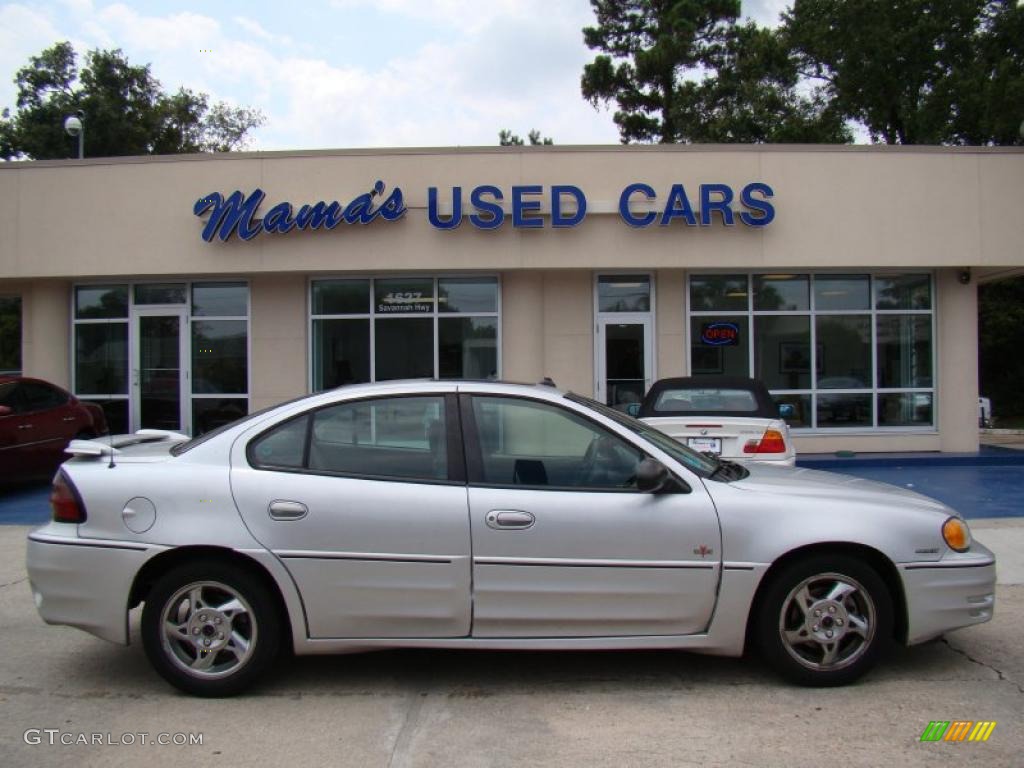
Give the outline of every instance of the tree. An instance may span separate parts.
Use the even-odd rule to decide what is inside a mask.
[[[803,74],[822,82],[840,112],[865,124],[873,140],[893,144],[955,144],[1020,143],[1017,127],[1024,116],[1024,10],[1013,0],[797,0],[783,18],[783,30],[792,48],[793,56]]]
[[[619,107],[614,116],[622,141],[700,142],[847,142],[852,139],[843,117],[817,89],[801,90],[798,71],[789,56],[785,40],[776,32],[751,23],[739,24],[740,3],[723,0],[591,0],[598,24],[583,30],[587,46],[604,52],[584,67],[581,86],[584,97],[595,106],[615,100]]]
[[[598,25],[583,30],[585,44],[592,49],[605,52],[584,67],[581,85],[583,96],[595,106],[615,100],[619,107],[614,116],[622,141],[657,141],[668,143],[679,141],[682,136],[677,124],[681,110],[677,103],[680,73],[696,69],[706,61],[710,47],[722,43],[727,27],[740,15],[740,0],[590,0]]]
[[[500,146],[523,146],[524,142],[521,137],[513,133],[508,129],[501,129],[499,132],[499,142]],[[531,129],[528,134],[528,140],[530,145],[553,145],[554,143],[550,137],[542,137],[540,131],[536,129]]]
[[[709,49],[706,66],[714,73],[698,81],[687,80],[680,84],[675,102],[675,124],[681,138],[690,141],[729,143],[849,143],[852,139],[852,134],[843,115],[821,90],[804,87],[782,36],[776,31],[750,23],[731,26],[722,43]]]
[[[185,153],[205,151],[229,151],[244,145],[250,130],[266,122],[259,110],[229,106],[221,102],[210,105],[208,95],[183,88],[172,94],[165,93],[147,66],[131,66],[120,50],[92,50],[84,56],[84,65],[79,71],[75,52],[69,42],[60,42],[33,58],[16,73],[15,82],[18,87],[17,112],[12,115],[6,108],[0,120],[0,154],[5,158],[51,159],[72,156],[76,140],[64,134],[63,123],[67,116],[81,109],[84,115],[86,156],[112,156]]]

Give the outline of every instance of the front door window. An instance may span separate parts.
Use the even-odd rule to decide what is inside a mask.
[[[136,413],[137,427],[178,431],[182,429],[182,405],[183,377],[182,330],[184,323],[184,311],[178,311],[168,314],[150,314],[137,316],[137,342],[135,377]]]

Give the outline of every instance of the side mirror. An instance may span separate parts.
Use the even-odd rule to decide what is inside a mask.
[[[13,411],[11,407],[4,405],[0,405],[0,417],[11,415]]]
[[[637,488],[642,492],[656,494],[680,491],[689,489],[671,476],[666,467],[655,459],[649,457],[642,460],[637,468],[636,475]]]
[[[635,418],[639,417],[640,412],[641,408],[641,403],[637,402],[632,402],[626,405],[626,413],[631,416]]]
[[[795,414],[795,407],[791,404],[785,403],[787,404],[781,404],[778,406],[779,416],[784,419],[792,418]]]

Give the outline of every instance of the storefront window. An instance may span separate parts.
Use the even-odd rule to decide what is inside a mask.
[[[128,289],[127,285],[81,286],[75,289],[75,319],[101,319],[128,318]]]
[[[134,286],[134,301],[136,305],[165,304],[182,304],[186,303],[188,290],[186,283],[169,283],[165,284],[139,284]]]
[[[705,311],[748,311],[749,296],[747,275],[693,275],[690,280],[690,308],[692,312]]]
[[[792,405],[791,427],[811,429],[860,429],[880,427],[923,428],[934,427],[934,360],[932,279],[930,274],[827,274],[691,275],[689,284],[690,364],[691,375],[752,375],[767,384],[777,403]]]
[[[755,365],[755,377],[763,381],[770,390],[810,388],[812,360],[809,316],[754,316]]]
[[[312,283],[312,310],[314,315],[361,314],[367,314],[370,310],[370,280],[322,280]]]
[[[320,382],[320,389],[329,389],[348,384],[370,381],[370,319],[322,319],[312,323],[314,369],[313,374],[314,381]]]
[[[749,371],[750,342],[749,321],[748,316],[724,315],[724,316],[693,318],[691,325],[691,375],[714,375],[747,376]]]
[[[6,297],[0,296],[0,373],[13,374],[20,374],[22,367],[22,323],[21,298],[16,296],[12,297]]]
[[[76,286],[74,292],[73,342],[74,346],[73,389],[78,396],[103,405],[112,433],[123,433],[146,427],[188,431],[197,435],[248,412],[248,285],[242,282],[193,283],[169,282]]]
[[[754,309],[762,311],[806,311],[809,307],[809,275],[756,275],[754,279]]]
[[[434,377],[433,342],[433,318],[376,318],[375,323],[375,380],[379,381],[406,378],[430,378]]]
[[[497,353],[497,317],[444,318],[438,320],[438,340],[439,372],[440,378],[464,378],[475,379],[496,378],[498,364]]]
[[[243,283],[197,283],[193,287],[192,315],[206,317],[246,317],[248,313],[248,286]]]
[[[457,277],[353,278],[313,280],[310,289],[312,390],[318,391],[346,384],[405,378],[496,378],[499,365],[499,285],[495,277],[461,276]]]
[[[650,312],[650,277],[646,275],[601,275],[598,280],[598,312]]]

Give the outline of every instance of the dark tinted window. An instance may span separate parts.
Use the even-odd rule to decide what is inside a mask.
[[[444,397],[440,396],[398,397],[343,403],[316,411],[313,416],[308,463],[309,469],[353,475],[426,480],[445,480],[448,476]]]
[[[301,468],[304,464],[304,456],[309,418],[305,416],[285,422],[256,439],[249,447],[249,459],[255,466],[268,467]]]
[[[5,383],[0,383],[0,405],[5,406],[17,411],[16,402],[18,401],[17,392],[17,384],[14,382],[9,382]]]
[[[33,412],[45,410],[57,407],[66,403],[68,398],[65,393],[53,387],[37,382],[21,382],[21,395],[24,401],[26,411]]]

